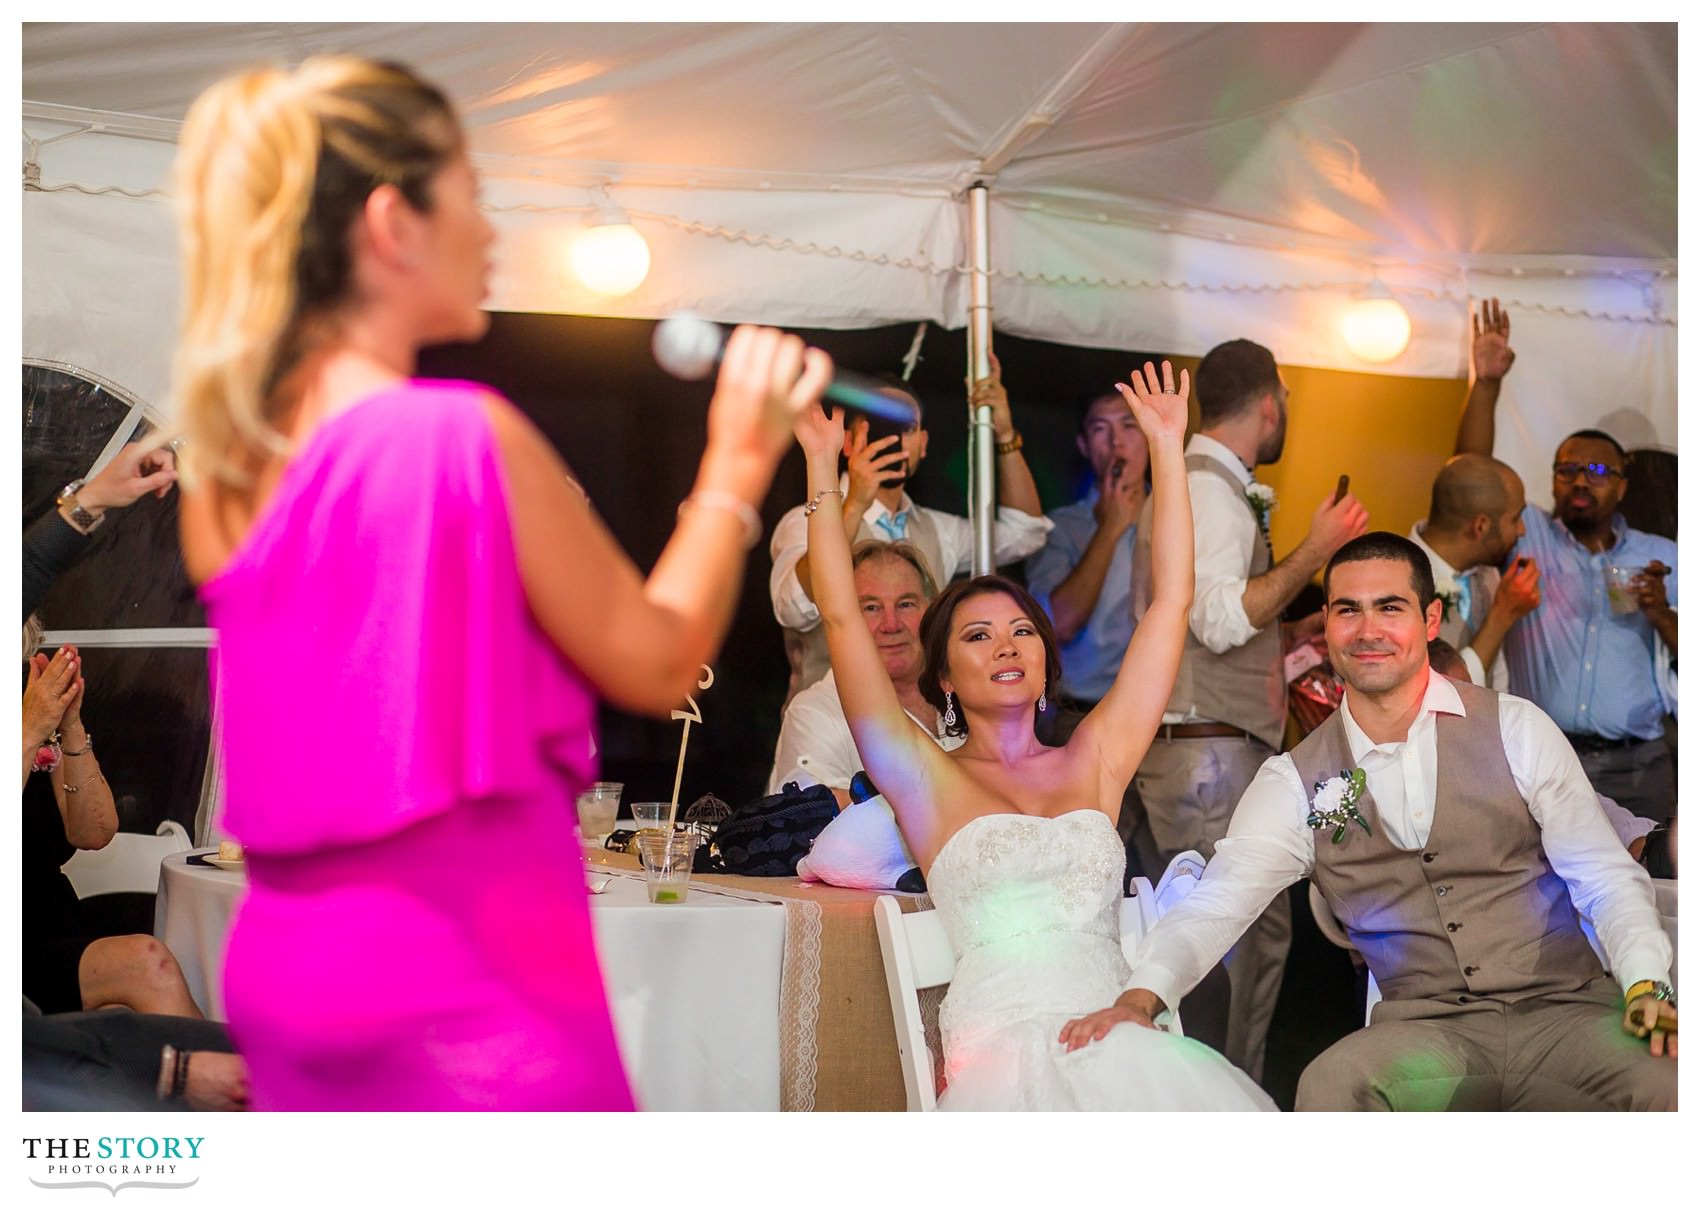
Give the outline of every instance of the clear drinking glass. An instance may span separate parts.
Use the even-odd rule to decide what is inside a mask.
[[[1629,614],[1639,610],[1639,599],[1632,581],[1646,572],[1646,566],[1623,566],[1613,565],[1606,568],[1607,595],[1611,612],[1618,614]]]
[[[631,806],[631,813],[636,823],[636,828],[640,831],[665,831],[671,806],[669,802],[634,802]]]
[[[686,900],[696,842],[695,836],[689,832],[670,833],[662,830],[640,832],[638,846],[649,898],[652,903],[678,903]]]
[[[598,782],[579,793],[576,799],[580,833],[586,844],[600,846],[615,827],[624,785],[618,782]]]

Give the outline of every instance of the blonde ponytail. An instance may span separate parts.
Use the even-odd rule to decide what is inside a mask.
[[[459,144],[458,126],[443,94],[402,68],[348,57],[315,57],[293,71],[259,67],[223,81],[204,92],[188,113],[174,170],[182,264],[183,312],[173,371],[177,426],[190,441],[179,454],[180,471],[189,488],[203,475],[220,485],[243,489],[260,463],[289,451],[280,422],[279,382],[307,351],[313,328],[349,292],[349,229],[367,194],[380,183],[394,183],[421,210],[429,209],[428,180]]]

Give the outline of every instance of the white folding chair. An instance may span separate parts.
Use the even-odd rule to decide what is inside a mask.
[[[905,914],[894,896],[882,895],[875,901],[874,918],[883,959],[909,1112],[924,1112],[937,1110],[937,1085],[921,1012],[920,991],[948,984],[954,974],[955,956],[941,916],[936,909]],[[1134,881],[1135,894],[1124,899],[1121,908],[1121,938],[1124,954],[1131,959],[1136,946],[1157,919],[1156,900],[1149,881],[1142,877]],[[1168,1013],[1165,1029],[1179,1035],[1182,1031],[1178,1014]]]
[[[100,850],[79,850],[61,867],[80,900],[111,893],[158,893],[161,863],[166,856],[191,849],[191,839],[182,824],[169,820],[160,825],[155,835],[119,832]]]

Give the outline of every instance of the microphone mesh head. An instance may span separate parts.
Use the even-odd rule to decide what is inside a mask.
[[[652,349],[658,365],[677,378],[690,381],[703,379],[711,373],[721,352],[722,340],[720,327],[691,312],[681,311],[669,316],[658,324],[653,334]]]

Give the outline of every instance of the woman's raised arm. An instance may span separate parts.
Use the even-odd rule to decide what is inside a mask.
[[[1113,686],[1071,736],[1068,748],[1093,753],[1100,765],[1104,805],[1117,805],[1156,733],[1180,667],[1194,585],[1193,525],[1183,448],[1190,378],[1183,368],[1177,390],[1171,365],[1165,360],[1160,374],[1150,362],[1130,377],[1131,385],[1117,384],[1148,441],[1152,484],[1152,556],[1153,597],[1130,641]]]
[[[659,716],[680,705],[723,639],[735,606],[748,545],[760,537],[757,507],[766,494],[779,459],[790,442],[793,417],[815,405],[833,370],[829,356],[775,330],[739,327],[728,341],[709,415],[709,437],[698,478],[672,537],[646,580],[594,513],[553,448],[518,411],[493,397],[490,416],[514,508],[512,526],[521,578],[538,624],[610,702],[631,711]]]
[[[842,411],[829,418],[820,408],[808,408],[798,417],[795,428],[808,468],[808,532],[814,596],[820,612],[840,701],[866,771],[895,812],[901,831],[924,869],[943,842],[936,809],[939,787],[959,778],[946,755],[903,709],[866,622],[861,617],[839,486],[837,455],[843,441],[844,423]]]

